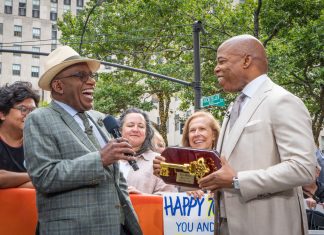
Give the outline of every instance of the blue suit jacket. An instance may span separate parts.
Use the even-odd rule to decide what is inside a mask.
[[[125,215],[125,223],[129,229],[135,235],[142,233],[128,195],[126,182],[119,170],[118,164],[104,168],[101,161],[100,154],[71,115],[54,102],[48,107],[39,109],[30,114],[26,120],[24,132],[24,147],[28,172],[37,191],[37,204],[41,234],[120,234],[121,218]],[[93,111],[87,112],[97,125],[99,119],[105,118],[103,114]],[[108,140],[107,133],[101,126],[96,125],[101,134]]]

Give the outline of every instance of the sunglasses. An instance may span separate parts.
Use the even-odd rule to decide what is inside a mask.
[[[83,72],[79,72],[63,77],[59,77],[55,79],[60,79],[72,77],[76,77],[80,79],[82,82],[86,82],[90,78],[95,79],[93,80],[98,81],[98,73],[94,73],[90,72],[91,73]]]
[[[22,115],[26,115],[35,110],[36,108],[37,107],[33,107],[29,108],[25,106],[21,105],[23,106],[18,106],[11,108],[14,109],[18,110],[20,111]]]

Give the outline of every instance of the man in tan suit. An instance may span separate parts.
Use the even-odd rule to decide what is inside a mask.
[[[310,183],[314,179],[315,171],[315,147],[312,133],[310,116],[302,101],[297,97],[271,81],[267,75],[268,65],[265,50],[261,42],[250,35],[241,35],[229,39],[220,46],[217,52],[217,65],[214,70],[219,83],[226,92],[241,92],[237,101],[229,109],[228,114],[224,119],[217,147],[218,151],[221,153],[223,166],[220,170],[205,177],[199,181],[201,188],[209,190],[221,190],[223,194],[223,203],[226,210],[222,212],[223,222],[221,228],[222,234],[239,235],[297,235],[308,234],[302,190],[300,186]]]

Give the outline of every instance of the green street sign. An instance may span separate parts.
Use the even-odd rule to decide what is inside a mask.
[[[210,101],[209,97],[202,97],[201,100],[201,106],[204,107],[209,106],[210,105]]]
[[[219,94],[217,94],[215,95],[206,97],[202,97],[201,100],[201,107],[215,106],[224,107],[225,105],[225,100],[222,98],[221,98]]]

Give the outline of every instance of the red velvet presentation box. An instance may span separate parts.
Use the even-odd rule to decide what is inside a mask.
[[[161,163],[161,168],[160,175],[164,182],[168,184],[198,188],[199,188],[197,181],[207,175],[221,168],[221,163],[219,155],[216,150],[208,150],[188,148],[178,147],[167,147],[161,154],[161,156],[165,157],[166,161]]]

